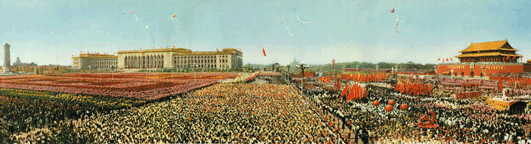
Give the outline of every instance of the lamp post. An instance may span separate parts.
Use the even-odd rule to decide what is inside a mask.
[[[395,72],[398,73],[398,71],[399,65],[397,63],[395,66]]]
[[[304,82],[304,71],[306,68],[310,68],[309,67],[308,65],[304,65],[304,62],[303,62],[298,66],[297,67],[301,69],[301,75],[302,73],[301,78],[302,76],[301,83],[301,97],[303,96]]]
[[[288,84],[290,84],[290,76],[289,78],[290,74],[290,69],[291,65],[287,64],[289,65],[286,66],[288,70],[287,75],[288,76],[286,76],[288,80]]]
[[[379,68],[379,66],[378,65],[374,66],[376,67],[376,72],[378,72]]]
[[[113,80],[114,72],[115,65],[111,65],[111,74]]]

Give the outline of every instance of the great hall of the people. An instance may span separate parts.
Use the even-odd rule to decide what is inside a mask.
[[[72,57],[72,67],[75,69],[80,69],[95,68],[99,69],[108,68],[131,69],[160,69],[165,68],[188,69],[235,69],[242,68],[243,64],[242,60],[243,54],[240,50],[233,48],[225,48],[220,51],[199,51],[193,52],[192,50],[184,48],[163,48],[161,49],[133,50],[129,51],[121,51],[117,52],[117,55],[101,54],[81,54],[76,57]]]

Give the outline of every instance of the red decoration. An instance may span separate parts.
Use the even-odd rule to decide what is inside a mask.
[[[372,103],[374,107],[375,106],[379,106],[380,104],[381,103],[377,100],[376,100]]]
[[[389,112],[393,110],[393,106],[392,105],[388,105],[386,106],[385,107],[385,111]]]
[[[393,100],[391,100],[389,101],[388,102],[389,105],[394,105],[395,103],[395,101]]]
[[[402,104],[400,107],[401,110],[407,110],[408,106],[407,104]]]

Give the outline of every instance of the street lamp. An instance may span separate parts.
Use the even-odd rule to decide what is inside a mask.
[[[395,67],[395,72],[398,73],[398,71],[399,65],[397,64],[393,67]]]
[[[290,84],[290,76],[289,78],[290,74],[290,69],[291,65],[287,64],[289,65],[286,66],[288,70],[287,74],[288,84]]]
[[[309,67],[308,65],[304,65],[304,62],[301,63],[301,64],[297,66],[297,67],[301,69],[301,75],[302,73],[301,78],[302,76],[301,83],[301,96],[303,96],[304,82],[304,71],[306,68],[310,68]]]

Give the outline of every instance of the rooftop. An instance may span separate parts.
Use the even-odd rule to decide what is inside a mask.
[[[507,39],[506,40],[498,41],[485,42],[477,43],[471,43],[471,45],[464,50],[458,52],[464,53],[465,52],[473,52],[486,51],[495,50],[514,51],[518,51],[518,50],[511,47],[508,42]]]

